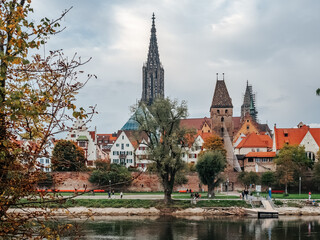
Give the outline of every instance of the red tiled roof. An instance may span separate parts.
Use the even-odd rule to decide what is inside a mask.
[[[276,144],[276,148],[277,150],[282,148],[285,144],[295,145],[299,145],[309,130],[309,127],[305,125],[299,128],[274,128],[274,133]]]
[[[260,157],[271,158],[276,156],[276,153],[274,152],[248,152],[250,153],[246,154],[246,157]]]
[[[180,121],[180,126],[182,127],[189,128],[189,129],[193,128],[197,130],[200,130],[201,129],[204,122],[204,121],[208,121],[209,119],[205,117],[206,118],[198,118],[182,119]]]
[[[320,147],[320,128],[310,128],[309,130],[311,134],[315,140],[318,146]]]
[[[95,131],[89,131],[89,133],[90,135],[94,142],[95,140]]]
[[[109,141],[116,141],[117,137],[115,134],[97,134],[97,138],[98,140],[105,139]]]
[[[247,136],[240,142],[236,148],[249,148],[254,147],[267,148],[271,148],[272,146],[272,139],[267,135],[257,135],[256,133],[252,133]]]

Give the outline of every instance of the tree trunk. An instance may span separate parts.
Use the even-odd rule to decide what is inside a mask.
[[[287,186],[287,182],[285,185],[285,195],[288,195]]]
[[[214,184],[208,184],[208,198],[214,198],[215,197],[214,188]]]
[[[173,189],[174,178],[171,173],[171,177],[169,181],[169,174],[166,174],[166,175],[162,177],[162,179],[164,190],[164,200],[165,204],[168,204],[173,201],[172,200],[171,196]]]

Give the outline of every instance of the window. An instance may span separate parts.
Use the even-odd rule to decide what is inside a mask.
[[[221,122],[224,122],[224,117],[222,117],[221,120]]]
[[[248,158],[248,162],[253,162],[253,158]]]
[[[86,145],[87,144],[83,141],[81,141],[78,143],[80,147],[85,147]]]
[[[248,124],[246,128],[248,129],[246,130],[249,130],[250,126]]]
[[[122,136],[122,139],[124,139],[124,136]]]
[[[288,137],[288,133],[284,133],[284,136],[287,137]]]
[[[113,155],[116,155],[116,151],[113,151]]]
[[[125,149],[124,148],[124,144],[122,142],[121,146],[121,150]]]
[[[217,113],[220,114],[220,110],[218,108]]]
[[[260,158],[256,158],[255,160],[256,162],[260,162],[261,159]]]
[[[71,134],[71,137],[74,138],[76,137],[76,134]]]
[[[249,119],[245,120],[248,122],[249,122]]]
[[[113,163],[119,163],[119,159],[115,159],[114,158]]]
[[[185,156],[185,153],[182,153],[182,158],[186,157]]]
[[[228,113],[228,110],[226,108],[225,113]]]
[[[119,144],[116,144],[116,147],[119,147]]]
[[[260,149],[258,147],[256,151],[259,152],[260,152]]]
[[[40,163],[43,164],[44,163],[44,159],[40,159]]]
[[[46,164],[49,164],[49,159],[46,159]]]
[[[315,154],[312,152],[306,152],[306,154],[307,158],[312,159],[310,160],[315,161]]]

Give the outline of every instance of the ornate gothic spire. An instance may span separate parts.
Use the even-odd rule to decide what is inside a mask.
[[[150,41],[148,55],[147,61],[147,65],[150,67],[155,67],[159,65],[160,63],[158,48],[157,41],[155,23],[155,16],[153,12],[152,19],[152,24]]]
[[[156,32],[155,21],[155,17],[154,12],[152,16],[152,21],[151,34],[148,54],[147,61],[143,67],[143,73],[142,100],[150,106],[156,98],[164,98],[164,71],[162,65],[160,61],[157,41]]]
[[[258,113],[255,107],[255,94],[252,93],[252,86],[248,84],[248,80],[247,82],[246,89],[244,96],[243,105],[242,103],[241,110],[241,119],[243,120],[247,112],[248,113],[249,113],[256,122],[257,120],[257,113]]]

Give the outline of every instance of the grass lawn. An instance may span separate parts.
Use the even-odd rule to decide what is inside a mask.
[[[251,207],[243,201],[227,200],[214,200],[198,201],[196,205],[192,204],[190,200],[175,200],[169,205],[165,205],[162,200],[149,200],[127,199],[72,199],[67,201],[63,203],[47,203],[45,207],[55,208],[81,207],[96,208],[105,208],[107,207],[118,208],[122,207],[127,208],[148,208],[153,207],[160,208],[178,208],[185,209],[183,208],[206,207]],[[41,204],[31,204],[27,207],[40,207]],[[41,207],[45,206],[42,203]],[[26,200],[22,201],[26,203]]]
[[[279,199],[303,199],[307,200],[308,198],[308,194],[306,193],[304,193],[300,195],[296,193],[290,194],[290,192],[288,196],[284,196],[284,194],[272,194],[272,198]],[[320,199],[320,194],[312,194],[311,197],[312,195],[311,199]],[[260,193],[260,196],[266,197],[269,195],[266,193]],[[256,194],[255,196],[257,196]]]

